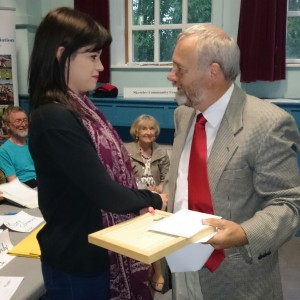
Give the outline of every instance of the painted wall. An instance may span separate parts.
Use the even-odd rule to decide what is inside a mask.
[[[29,60],[33,45],[34,38],[36,29],[42,18],[48,11],[56,7],[61,6],[67,6],[74,7],[74,0],[0,0],[0,7],[9,7],[16,8],[16,47],[17,59],[18,81],[19,86],[18,89],[20,94],[28,94],[28,88],[27,79]]]
[[[115,85],[119,88],[119,95],[123,95],[123,91],[124,87],[171,87],[166,78],[170,68],[161,67],[157,68],[143,67],[145,68],[130,68],[125,66],[125,62],[124,55],[125,51],[124,38],[125,34],[124,29],[125,20],[124,15],[124,0],[110,0],[110,9],[111,31],[113,38],[113,42],[111,48],[111,62],[112,66],[111,79],[111,83]],[[19,94],[27,94],[27,74],[28,64],[33,42],[35,30],[44,15],[50,10],[59,6],[67,6],[74,7],[74,0],[0,0],[0,7],[12,7],[16,8],[17,21],[16,28],[18,71]],[[241,86],[247,92],[262,98],[285,98],[300,99],[300,92],[299,88],[300,76],[300,65],[295,67],[287,66],[287,79],[282,81],[270,82],[261,82],[242,84],[237,79],[237,84]],[[213,0],[213,9],[212,22],[217,25],[222,27],[231,35],[236,39],[237,35],[239,18],[240,0]]]

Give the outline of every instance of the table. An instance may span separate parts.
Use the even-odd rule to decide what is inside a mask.
[[[26,300],[24,299],[36,300],[43,296],[45,292],[44,284],[41,270],[41,266],[40,259],[32,258],[16,257],[4,267],[0,271],[0,276],[19,276],[24,278],[20,285],[10,300]],[[2,215],[9,211],[13,211],[18,212],[22,210],[26,212],[31,215],[41,217],[41,213],[39,209],[29,209],[23,208],[13,205],[6,201],[0,203],[0,214]],[[9,230],[10,239],[13,245],[15,245],[23,239],[30,233],[26,233],[16,232]],[[5,226],[0,228],[5,230]]]

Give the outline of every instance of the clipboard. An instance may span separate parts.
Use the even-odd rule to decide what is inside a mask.
[[[147,264],[150,264],[187,245],[196,241],[205,236],[210,234],[215,231],[213,227],[206,229],[205,232],[199,232],[190,238],[181,237],[157,232],[148,230],[151,226],[160,220],[168,217],[173,214],[159,210],[155,210],[155,216],[149,213],[136,217],[132,219],[93,233],[88,235],[88,241],[93,244],[129,257]]]

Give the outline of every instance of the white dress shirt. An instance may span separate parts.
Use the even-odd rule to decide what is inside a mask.
[[[197,111],[186,139],[184,147],[181,156],[179,164],[174,203],[174,213],[182,209],[188,209],[188,171],[190,154],[193,135],[194,131],[194,127],[196,120],[197,115],[202,112]],[[221,122],[230,99],[235,85],[232,84],[225,94],[213,104],[206,109],[203,115],[207,121],[205,125],[206,136],[207,140],[207,155],[209,156]]]

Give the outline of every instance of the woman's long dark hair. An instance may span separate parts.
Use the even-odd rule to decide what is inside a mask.
[[[68,87],[67,82],[68,78],[65,78],[65,68],[68,67],[71,55],[83,47],[90,46],[92,47],[88,50],[92,52],[101,50],[109,46],[112,40],[110,33],[102,26],[86,14],[71,8],[64,7],[60,7],[48,13],[42,21],[37,30],[30,61],[28,77],[29,83],[30,109],[33,109],[44,103],[53,102],[59,102],[81,115],[81,114],[74,101],[70,101],[67,96]],[[65,47],[60,60],[57,60],[56,54],[59,47]]]

